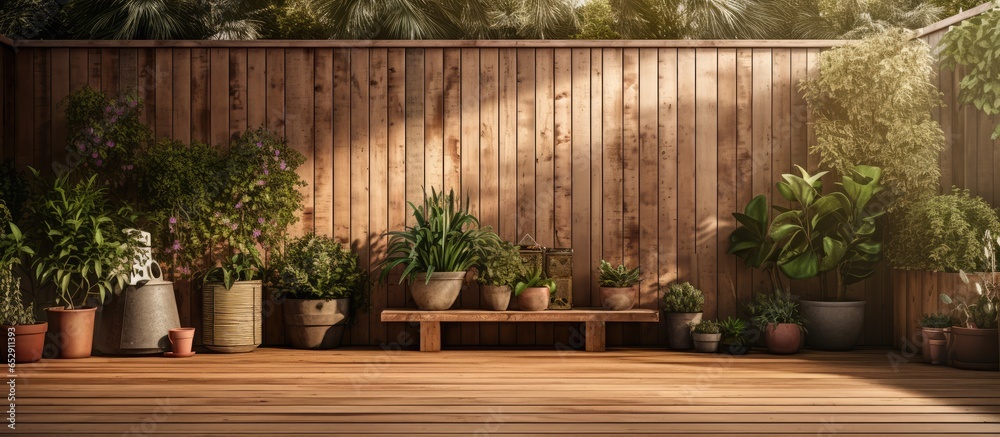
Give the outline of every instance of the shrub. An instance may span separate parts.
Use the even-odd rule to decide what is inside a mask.
[[[753,322],[760,328],[764,328],[771,324],[795,324],[801,326],[804,324],[804,320],[799,313],[797,302],[791,299],[790,294],[779,290],[772,292],[761,292],[756,294],[752,302],[747,305],[747,310]]]
[[[134,93],[128,92],[115,97],[111,97],[102,92],[85,86],[65,99],[68,136],[68,152],[78,158],[75,165],[90,173],[99,173],[102,181],[109,183],[113,187],[120,187],[126,184],[133,175],[138,158],[142,155],[152,138],[152,133],[141,121],[142,102]]]
[[[998,327],[998,310],[1000,310],[1000,275],[997,271],[997,251],[1000,244],[1000,237],[994,238],[994,233],[986,231],[983,238],[983,248],[984,270],[975,286],[977,292],[971,300],[961,297],[953,298],[945,293],[940,293],[940,300],[946,304],[955,304],[955,311],[959,316],[959,324],[967,328],[994,329]],[[965,272],[959,272],[964,283],[968,283],[969,279]]]
[[[358,256],[331,238],[311,233],[291,240],[273,263],[277,279],[276,287],[287,296],[299,299],[333,299],[350,298],[353,309],[367,309],[368,283],[366,272],[359,265]]]
[[[687,282],[683,283],[673,283],[668,286],[668,290],[664,295],[662,301],[662,309],[667,312],[674,313],[694,313],[701,312],[704,304],[704,293]]]
[[[720,326],[718,322],[711,320],[704,320],[697,323],[692,323],[694,333],[709,334],[716,334],[720,333]]]
[[[887,246],[887,256],[894,267],[900,269],[935,271],[941,272],[974,271],[985,268],[983,254],[985,241],[980,237],[987,231],[1000,236],[1000,222],[996,212],[982,198],[969,196],[968,191],[954,188],[950,194],[933,196],[910,204],[898,214],[894,235]]]
[[[619,265],[618,267],[614,267],[605,260],[601,260],[599,282],[600,286],[605,287],[632,287],[640,281],[640,266],[630,270],[624,265]]]
[[[24,306],[20,289],[20,278],[16,277],[8,268],[0,268],[0,299],[0,325],[5,325],[9,326],[18,325],[27,325],[34,324],[36,321],[34,314],[34,303],[30,303],[27,307]]]
[[[501,240],[497,237],[484,246],[483,258],[477,267],[478,271],[477,282],[483,285],[502,286],[513,285],[518,276],[524,272],[525,266],[517,246],[512,243]]]
[[[822,163],[845,175],[855,165],[869,165],[881,167],[884,171],[883,182],[887,189],[887,210],[892,211],[908,202],[936,193],[940,172],[937,158],[944,142],[944,135],[938,123],[931,117],[932,109],[941,105],[939,92],[932,80],[936,68],[928,45],[919,39],[913,39],[908,31],[896,29],[883,32],[861,41],[822,52],[819,57],[819,73],[816,78],[802,82],[800,86],[815,119],[816,142],[811,151],[819,154]]]
[[[953,317],[947,314],[941,313],[935,313],[933,314],[925,314],[921,319],[920,326],[926,328],[947,328],[953,326],[955,321]]]
[[[987,115],[993,116],[1000,113],[1000,77],[997,73],[997,61],[1000,57],[1000,7],[964,21],[960,24],[951,28],[941,39],[941,64],[943,68],[954,69],[960,65],[964,67],[964,76],[960,83],[959,99],[961,103],[973,105]],[[996,124],[992,136],[993,140],[1000,137],[1000,124]],[[976,0],[976,4],[983,0]]]

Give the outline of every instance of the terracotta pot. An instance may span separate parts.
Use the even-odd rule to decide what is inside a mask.
[[[619,311],[631,309],[638,300],[638,286],[626,287],[602,287],[599,288],[599,295],[602,306],[605,310]]]
[[[428,281],[426,273],[420,273],[415,275],[413,280],[410,284],[410,290],[417,307],[422,310],[447,310],[454,304],[458,297],[465,279],[466,272],[433,272]]]
[[[971,370],[987,370],[996,371],[1000,362],[1000,343],[998,343],[998,329],[981,329],[967,328],[955,326],[952,330],[948,356],[950,364],[957,368]]]
[[[773,354],[793,354],[798,353],[802,345],[802,330],[797,324],[782,323],[780,324],[768,324],[765,330],[765,335],[768,351]]]
[[[928,344],[926,347],[927,352],[929,355],[927,362],[934,365],[940,365],[947,364],[947,358],[948,340],[927,340]]]
[[[702,318],[702,313],[669,313],[665,312],[665,317],[667,322],[668,338],[668,345],[671,349],[682,350],[688,350],[692,348],[693,344],[691,334],[691,324],[700,322]]]
[[[350,299],[346,298],[328,300],[318,299],[287,299],[283,305],[283,309],[286,338],[293,347],[301,349],[330,349],[340,346],[346,327],[350,306]]]
[[[948,335],[950,334],[952,328],[928,328],[924,327],[921,332],[922,342],[921,347],[922,351],[922,355],[924,362],[932,364],[944,364],[946,359],[946,352]],[[932,351],[932,346],[931,341],[939,341],[936,344],[938,348],[945,348],[942,350]],[[937,358],[933,358],[935,353]]]
[[[56,358],[74,359],[90,357],[92,352],[94,327],[96,311],[96,307],[68,310],[62,307],[52,307],[46,309],[50,326],[49,335],[50,341],[54,344],[56,351]]]
[[[549,287],[529,287],[524,290],[516,297],[518,308],[522,311],[543,311],[548,308],[551,294]]]
[[[694,345],[694,349],[698,352],[707,353],[713,353],[717,352],[721,338],[721,334],[717,333],[716,334],[700,333],[693,333],[692,336]]]
[[[189,354],[192,350],[192,346],[195,332],[195,328],[189,327],[184,328],[173,328],[169,329],[168,334],[169,342],[171,343],[172,351],[175,355],[184,355]]]
[[[48,329],[48,322],[38,322],[30,325],[0,325],[7,334],[8,342],[10,341],[10,337],[13,336],[14,346],[15,363],[30,363],[35,362],[41,359],[45,341],[45,335]]]
[[[485,309],[497,311],[502,311],[507,310],[512,292],[510,286],[503,286],[481,285],[480,290],[482,300],[483,300]]]

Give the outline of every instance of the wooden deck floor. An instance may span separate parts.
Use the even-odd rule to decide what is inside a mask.
[[[357,434],[364,433],[493,435],[527,433],[605,434],[609,433],[860,434],[1000,434],[1000,372],[973,372],[921,364],[918,357],[909,362],[890,359],[888,350],[844,353],[805,352],[794,356],[775,356],[757,352],[743,357],[734,357],[652,350],[614,350],[602,353],[546,350],[521,351],[475,350],[434,352],[363,350],[307,351],[264,349],[245,355],[199,354],[189,359],[96,357],[80,360],[50,360],[17,367],[16,431],[35,434],[108,433],[136,435],[145,433],[318,434]]]

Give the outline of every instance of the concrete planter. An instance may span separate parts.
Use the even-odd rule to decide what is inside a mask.
[[[350,304],[350,298],[328,300],[318,299],[288,299],[284,302],[283,311],[286,338],[292,347],[300,349],[329,349],[338,347],[341,343],[349,314]]]
[[[480,285],[481,299],[485,309],[496,311],[506,311],[509,305],[512,292],[510,286],[504,286]]]
[[[95,349],[106,354],[149,354],[166,352],[172,350],[168,338],[168,330],[181,327],[172,281],[153,280],[140,287],[130,286],[119,294],[109,297],[102,307],[98,315],[98,333],[95,337]]]
[[[832,302],[800,300],[800,314],[805,319],[806,335],[806,344],[813,349],[832,351],[845,351],[854,349],[859,341],[864,330],[865,306],[865,301],[839,302]]]
[[[692,335],[694,348],[697,352],[708,353],[714,353],[718,351],[721,334],[693,333]]]
[[[664,312],[667,324],[668,336],[668,344],[671,349],[682,350],[690,350],[693,346],[691,324],[700,322],[702,318],[702,313],[672,313]]]
[[[426,273],[416,274],[410,284],[410,290],[417,307],[422,310],[447,310],[455,303],[463,287],[466,272],[434,272],[428,280]]]

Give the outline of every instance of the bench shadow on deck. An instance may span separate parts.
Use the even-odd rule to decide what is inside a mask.
[[[320,351],[262,348],[252,353],[231,355],[201,353],[189,359],[95,357],[79,360],[50,360],[18,367],[17,398],[17,431],[28,433],[211,433],[270,434],[289,433],[346,434],[369,433],[485,435],[490,434],[563,432],[577,434],[636,433],[748,433],[991,434],[1000,433],[1000,372],[975,372],[922,364],[917,357],[891,357],[891,351],[869,350],[836,353],[808,351],[792,356],[774,356],[757,351],[741,357],[650,349],[614,349],[599,353],[558,350],[449,350],[430,353],[405,350],[343,349]]]

